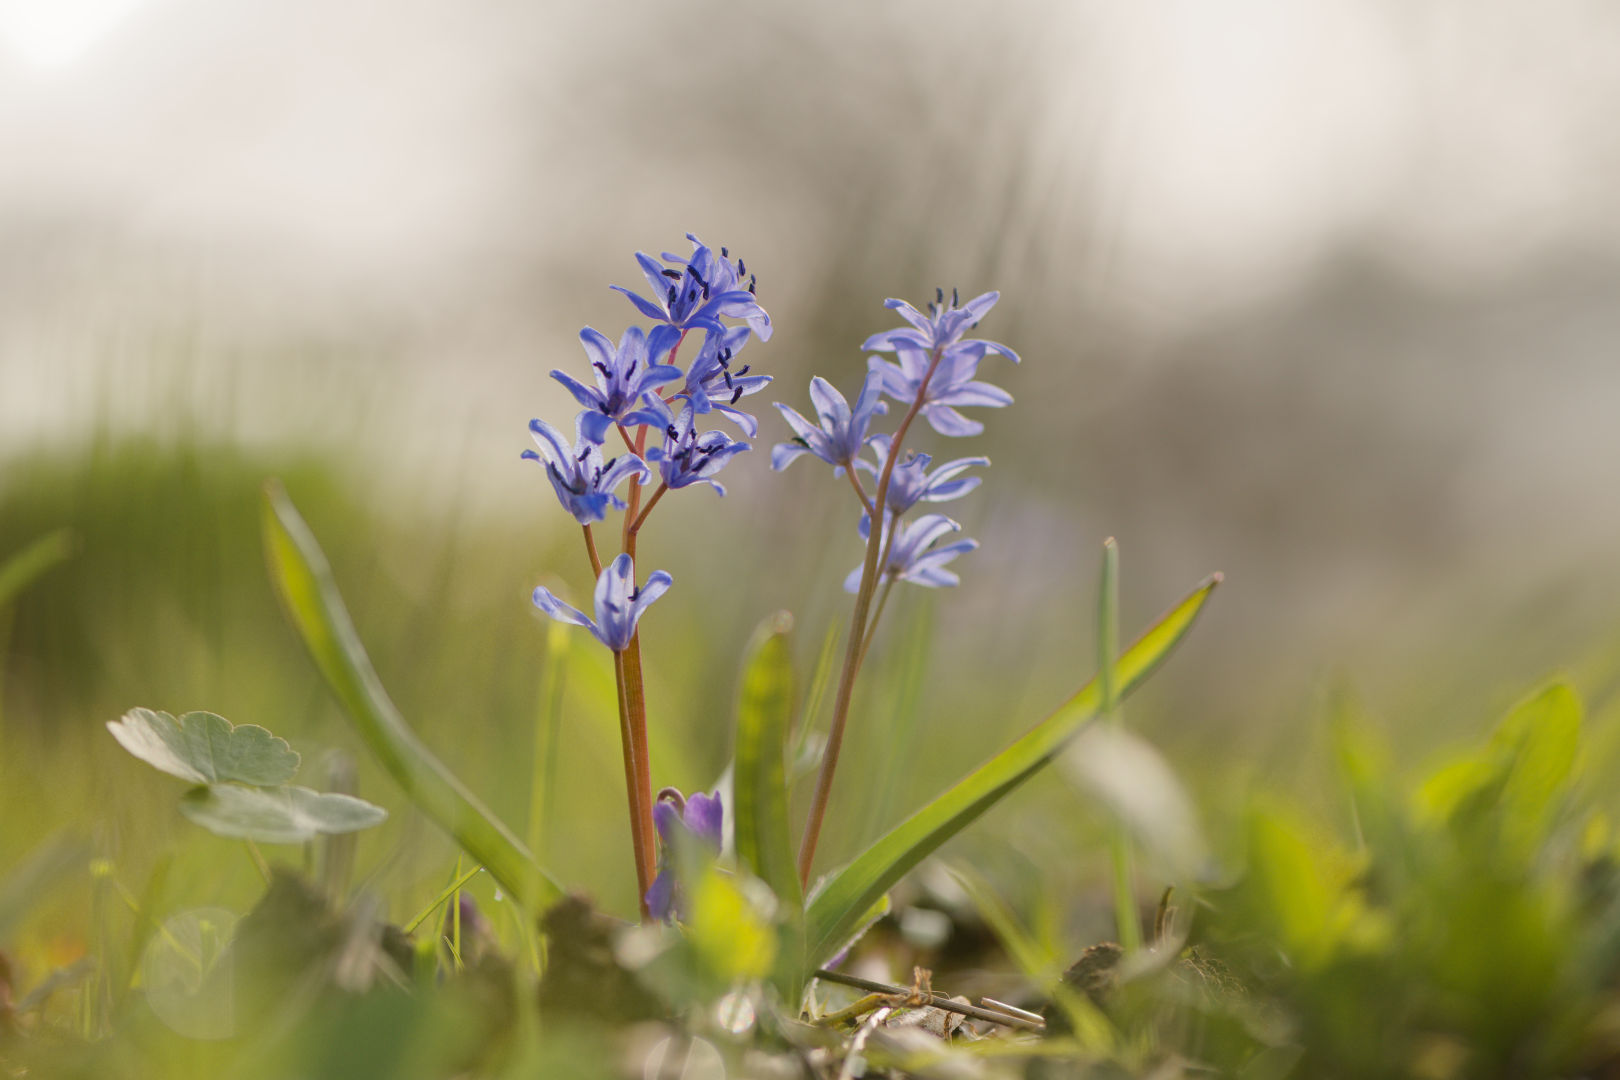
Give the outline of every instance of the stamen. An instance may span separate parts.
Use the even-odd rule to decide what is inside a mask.
[[[671,285],[668,289],[666,295],[666,305],[675,303],[677,295],[677,286]]]
[[[952,296],[952,307],[955,308],[960,306],[958,291],[955,287],[953,287]]]
[[[678,281],[682,276],[682,272],[671,268],[664,268],[661,272],[663,276],[673,279]]]
[[[721,254],[723,258],[729,258],[729,251],[726,246],[722,246],[721,250]]]
[[[740,386],[735,388],[730,401],[730,405],[735,405],[744,394],[744,390]]]
[[[942,288],[936,286],[936,302],[942,305],[944,301],[944,296]]]

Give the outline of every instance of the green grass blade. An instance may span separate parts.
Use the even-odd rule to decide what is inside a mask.
[[[0,564],[0,609],[6,607],[13,598],[36,579],[72,555],[74,548],[74,539],[71,531],[65,528],[56,530],[41,537]]]
[[[1101,699],[1101,714],[1105,724],[1117,726],[1122,723],[1115,667],[1118,659],[1119,589],[1119,556],[1117,542],[1111,537],[1104,541],[1097,614],[1098,682]],[[1142,933],[1133,888],[1133,854],[1130,836],[1123,820],[1116,820],[1110,829],[1109,840],[1112,884],[1118,941],[1128,954],[1141,947]]]
[[[756,634],[746,662],[738,706],[734,784],[735,845],[740,862],[769,885],[782,902],[796,909],[803,904],[796,868],[789,821],[785,753],[794,702],[794,684],[789,637],[791,618],[784,613],[767,620]]]
[[[325,679],[359,734],[417,807],[450,834],[464,850],[487,869],[513,899],[532,911],[550,894],[561,892],[553,879],[539,867],[525,846],[425,747],[405,723],[383,687],[365,651],[331,575],[329,564],[309,528],[278,484],[267,485],[263,506],[263,529],[270,574],[287,613]]]
[[[810,961],[821,963],[841,944],[861,915],[909,870],[1050,761],[1075,734],[1098,715],[1101,705],[1100,689],[1094,680],[1034,729],[882,837],[857,858],[830,877],[811,902],[806,915]],[[1186,634],[1221,578],[1215,574],[1162,618],[1120,658],[1115,668],[1119,697],[1124,697],[1141,684]]]

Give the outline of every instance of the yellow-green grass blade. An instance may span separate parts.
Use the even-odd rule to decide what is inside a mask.
[[[0,609],[5,608],[14,597],[40,576],[72,555],[74,547],[73,533],[66,528],[53,531],[39,538],[0,564]]]
[[[490,812],[415,736],[388,696],[367,655],[331,575],[329,564],[308,526],[277,483],[266,485],[262,522],[270,575],[289,617],[356,731],[416,806],[453,837],[471,857],[486,868],[511,898],[531,911],[560,889],[510,829]]]
[[[807,910],[807,940],[811,961],[825,961],[844,941],[862,914],[907,872],[1049,762],[1081,730],[1098,715],[1102,704],[1100,689],[1093,680],[1034,729],[884,835],[850,863],[832,875],[812,899]],[[1117,693],[1122,699],[1142,683],[1185,636],[1222,577],[1214,574],[1162,618],[1119,659],[1115,668]]]

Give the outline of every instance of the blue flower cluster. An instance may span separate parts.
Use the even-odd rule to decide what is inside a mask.
[[[651,297],[614,285],[653,326],[629,326],[617,343],[590,326],[579,332],[591,373],[589,383],[559,369],[550,373],[583,407],[576,419],[573,441],[542,419],[529,422],[537,449],[524,451],[522,457],[542,464],[563,509],[587,530],[610,512],[628,509],[618,492],[627,479],[643,485],[658,481],[660,492],[704,483],[725,494],[714,476],[734,457],[752,447],[720,430],[698,430],[699,418],[718,413],[750,439],[758,433],[757,419],[736,407],[741,399],[762,390],[771,377],[753,374],[737,357],[751,338],[769,339],[772,322],[755,297],[755,280],[740,257],[733,263],[726,247],[717,254],[689,233],[693,249],[688,258],[665,252],[660,261],[638,251],[636,257],[651,290]],[[625,554],[600,572],[597,590],[598,617],[594,622],[539,588],[533,601],[554,618],[587,624],[608,647],[621,652],[633,636],[642,609],[669,584],[668,575],[658,571],[637,594],[631,558]],[[676,363],[683,345],[695,330],[703,337],[684,369]],[[623,618],[602,607],[622,601],[621,593],[646,600],[623,608]],[[606,449],[616,430],[624,446],[616,455]]]
[[[893,354],[893,359],[871,355],[866,378],[853,408],[838,390],[818,376],[809,387],[818,422],[813,423],[787,405],[776,403],[795,437],[772,448],[772,467],[781,470],[806,453],[833,467],[834,475],[865,474],[876,485],[870,494],[855,478],[864,509],[858,526],[863,539],[870,539],[872,514],[881,507],[883,519],[879,550],[887,553],[877,573],[884,584],[901,580],[932,587],[952,586],[960,579],[944,565],[979,545],[969,538],[939,545],[945,535],[960,531],[960,524],[940,513],[928,513],[908,522],[903,517],[919,503],[956,500],[978,486],[980,477],[961,475],[970,468],[990,465],[986,457],[958,458],[931,469],[932,456],[910,451],[901,459],[895,437],[903,438],[912,418],[920,415],[940,436],[961,437],[979,434],[984,426],[957,411],[963,407],[1003,407],[1013,400],[1003,389],[976,379],[981,360],[993,353],[1017,362],[1018,355],[1002,344],[965,336],[995,304],[1000,294],[989,291],[963,304],[953,291],[948,305],[942,289],[922,313],[905,301],[890,299],[884,305],[898,312],[908,325],[873,335],[862,345],[865,351]],[[885,397],[895,402],[905,416],[895,436],[869,430],[874,419],[889,412]],[[858,566],[844,582],[848,592],[859,591],[864,568]],[[870,447],[876,461],[861,456]]]

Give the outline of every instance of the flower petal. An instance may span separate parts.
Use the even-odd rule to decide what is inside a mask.
[[[983,424],[969,419],[948,406],[929,404],[922,408],[921,413],[937,433],[950,437],[964,437],[978,435],[983,431]]]
[[[598,631],[597,623],[577,609],[563,602],[543,586],[535,589],[532,595],[533,603],[553,619],[586,627],[594,633]]]
[[[658,321],[664,321],[668,320],[668,314],[661,307],[650,302],[638,294],[622,286],[612,285],[610,289],[620,292],[628,298],[643,316]]]

